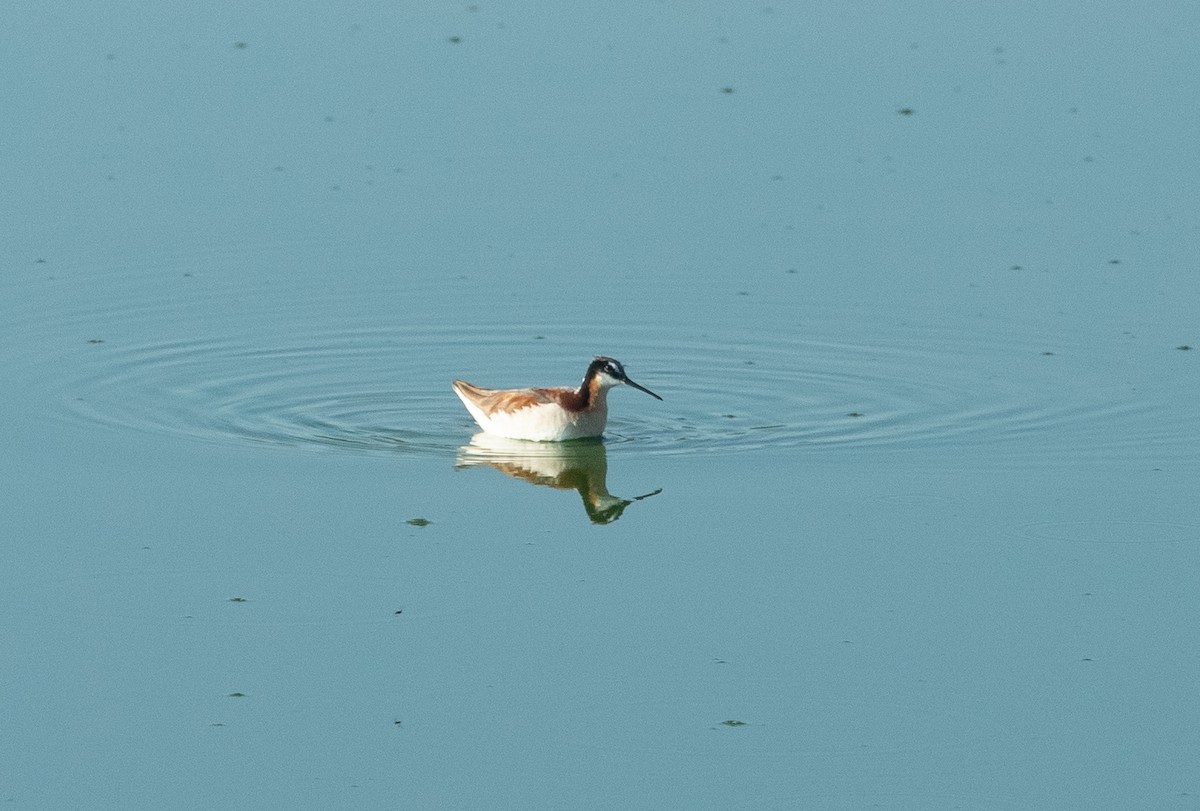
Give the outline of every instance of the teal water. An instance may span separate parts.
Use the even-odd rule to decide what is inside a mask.
[[[1194,807],[1199,796],[1195,569],[1200,559],[1197,280],[1192,10],[1083,4],[972,11],[933,2],[883,13],[793,7],[459,6],[434,11],[355,4],[296,10],[250,5],[192,12],[15,5],[0,36],[7,174],[0,211],[0,410],[7,429],[0,460],[1,800],[13,808],[311,807],[1064,808]],[[615,390],[606,442],[527,447],[482,438],[448,386],[455,376],[493,387],[573,384],[593,354],[611,354],[664,401]]]

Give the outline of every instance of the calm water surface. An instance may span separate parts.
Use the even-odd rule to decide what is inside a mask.
[[[1200,806],[1198,671],[1200,414],[1194,81],[1191,7],[1163,6],[1153,16],[1111,3],[973,12],[929,2],[890,19],[817,9],[461,6],[434,12],[355,4],[294,11],[242,6],[190,15],[17,4],[0,39],[10,174],[0,191],[2,481],[0,800],[14,808],[135,807],[1188,808]],[[617,389],[606,441],[547,446],[481,437],[448,386],[454,376],[492,387],[574,384],[593,354],[611,354],[664,401]]]

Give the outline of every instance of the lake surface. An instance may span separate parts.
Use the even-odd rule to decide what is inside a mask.
[[[1200,409],[1197,50],[1193,7],[1071,3],[969,10],[933,2],[893,9],[644,4],[408,7],[355,3],[291,9],[242,4],[182,10],[12,3],[0,39],[6,180],[0,187],[0,414],[5,418],[0,509],[0,799],[10,808],[1200,808],[1200,624]],[[485,386],[574,385],[595,353],[611,355],[664,400],[615,389],[604,443],[504,443],[479,434],[448,385],[457,376]]]

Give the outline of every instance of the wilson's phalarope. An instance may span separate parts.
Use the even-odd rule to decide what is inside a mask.
[[[618,384],[629,385],[661,400],[658,395],[629,379],[620,363],[610,357],[598,356],[590,363],[579,389],[562,387],[501,390],[485,389],[460,380],[453,381],[453,388],[477,423],[485,432],[508,438],[538,441],[559,441],[600,436],[604,430],[607,418],[607,391]]]

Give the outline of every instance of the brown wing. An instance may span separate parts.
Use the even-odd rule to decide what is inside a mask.
[[[575,393],[568,389],[533,388],[509,390],[496,390],[484,388],[456,379],[453,383],[455,389],[486,413],[510,413],[533,406],[550,403],[562,403],[564,395],[569,396]]]

